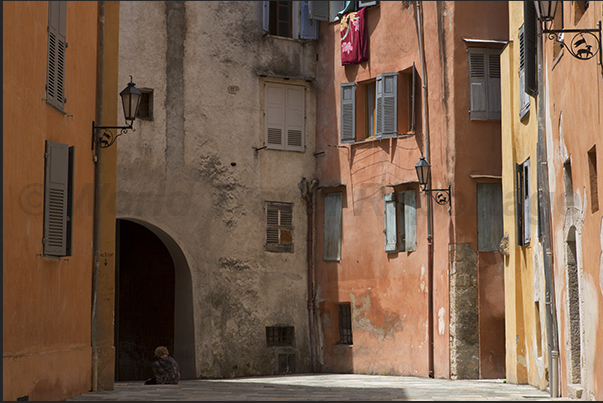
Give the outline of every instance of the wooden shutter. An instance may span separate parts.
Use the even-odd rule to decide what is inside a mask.
[[[307,39],[311,40],[318,39],[318,29],[319,23],[317,20],[310,18],[309,13],[309,3],[313,3],[308,1],[301,1],[300,8],[301,6],[300,27],[300,39]]]
[[[405,246],[405,251],[408,252],[416,251],[417,244],[416,233],[416,190],[410,190],[402,192],[404,198],[404,202]]]
[[[329,21],[335,21],[340,11],[344,10],[344,9],[346,5],[346,1],[329,1]]]
[[[324,195],[325,211],[323,232],[323,260],[328,261],[341,261],[341,255],[342,223],[342,192],[332,192]]]
[[[285,149],[284,135],[285,131],[285,87],[281,85],[269,83],[265,83],[265,143],[267,148],[283,150]]]
[[[502,196],[502,185],[499,183],[477,183],[477,205],[478,251],[498,251],[503,234]]]
[[[73,237],[73,218],[74,178],[74,174],[75,170],[74,167],[75,155],[74,157],[75,147],[73,146],[69,147],[68,168],[69,175],[68,178],[68,193],[67,204],[68,202],[67,213],[66,252],[66,256],[72,256],[73,247],[72,243]]]
[[[377,76],[376,87],[376,138],[397,137],[397,98],[398,88],[397,83],[398,73],[385,73],[378,77]]]
[[[262,27],[263,29],[267,34],[270,30],[270,12],[269,14],[270,8],[270,1],[263,1],[262,15],[263,17],[263,25]]]
[[[313,20],[322,21],[329,21],[329,1],[309,1],[308,10],[309,8],[309,18]]]
[[[470,120],[486,120],[488,117],[487,98],[487,69],[486,48],[468,48],[469,60],[470,102]]]
[[[515,211],[516,217],[516,241],[517,245],[523,245],[524,237],[523,223],[524,221],[523,196],[523,191],[522,193],[523,185],[523,165],[515,163],[515,201],[516,207]]]
[[[293,228],[292,207],[292,203],[270,202],[266,202],[266,250],[276,252],[293,252],[293,241],[292,234]]]
[[[65,97],[65,76],[65,51],[67,46],[66,39],[66,1],[48,1],[49,12],[48,33],[48,57],[46,95],[47,102],[62,111],[64,107]]]
[[[532,1],[524,1],[524,26],[525,54],[525,89],[528,94],[534,97],[537,95],[537,76],[536,53],[536,42],[537,38],[536,27],[536,16],[534,4]]]
[[[341,83],[341,132],[340,136],[341,142],[354,142],[356,138],[355,128],[356,119],[355,112],[356,108],[355,101],[356,83]]]
[[[519,88],[520,96],[520,119],[522,119],[526,116],[529,111],[530,107],[530,100],[529,96],[526,92],[526,48],[524,30],[524,24],[519,29],[519,80],[520,90]]]
[[[489,120],[501,120],[501,94],[500,61],[500,51],[497,49],[488,49],[487,58],[487,63],[488,67],[487,72],[487,88],[488,98],[487,107]]]
[[[395,193],[388,193],[384,195],[384,221],[385,247],[385,251],[389,253],[393,252],[397,252],[397,230],[396,207],[396,200]]]
[[[43,254],[53,256],[65,256],[67,252],[67,245],[68,235],[67,231],[69,190],[69,149],[66,144],[56,143],[47,141],[45,152],[45,173],[44,206],[43,249]]]
[[[286,150],[295,151],[304,151],[305,141],[305,133],[304,129],[305,123],[305,110],[304,106],[305,102],[305,88],[300,86],[285,86],[286,100],[285,116],[286,136]]]
[[[524,216],[523,221],[523,244],[526,245],[530,243],[531,237],[531,213],[530,190],[530,160],[528,159],[522,164],[523,170],[523,212]]]
[[[417,73],[414,61],[413,61],[411,88],[410,95],[411,93],[411,124],[410,128],[412,133],[414,134],[416,129],[416,125],[415,121],[416,117],[416,79]]]

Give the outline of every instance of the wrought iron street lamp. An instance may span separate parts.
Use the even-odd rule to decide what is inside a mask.
[[[443,205],[447,204],[451,205],[451,186],[449,185],[447,189],[428,189],[427,186],[430,176],[430,172],[431,166],[428,161],[424,157],[420,157],[419,162],[415,166],[416,171],[419,183],[423,188],[422,190],[432,196],[436,203]],[[435,196],[431,192],[437,192]]]
[[[125,119],[128,124],[127,126],[97,126],[93,120],[92,137],[92,149],[94,149],[95,144],[102,148],[110,147],[118,137],[130,130],[135,131],[133,127],[133,122],[137,115],[142,93],[135,87],[135,83],[132,82],[132,76],[130,76],[130,81],[125,89],[120,94],[122,101]],[[111,131],[119,129],[119,133],[115,134]]]
[[[569,46],[564,42],[560,42],[568,51],[574,57],[581,60],[588,60],[599,54],[599,64],[603,68],[603,59],[601,45],[602,31],[601,20],[597,24],[598,28],[590,29],[550,29],[556,13],[558,1],[534,1],[538,20],[543,24],[543,28],[542,32],[548,35],[551,40],[555,39],[556,34],[565,33],[571,33],[575,34]],[[561,11],[563,14],[563,4],[561,4]]]

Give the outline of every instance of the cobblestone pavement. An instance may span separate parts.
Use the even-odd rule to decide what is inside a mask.
[[[207,379],[183,380],[177,385],[144,385],[143,381],[129,382],[116,382],[114,391],[89,392],[73,398],[67,401],[232,401],[258,400],[279,401],[363,401],[444,400],[530,400],[573,400],[568,398],[551,399],[548,390],[542,391],[532,386],[511,384],[501,380],[453,380],[421,378],[417,377],[346,374],[308,374],[211,380]]]

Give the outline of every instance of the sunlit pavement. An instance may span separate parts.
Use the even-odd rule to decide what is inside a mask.
[[[184,380],[177,385],[144,385],[143,381],[129,382],[116,382],[114,391],[89,392],[68,400],[71,401],[214,401],[234,401],[257,400],[284,401],[363,401],[446,400],[573,400],[568,398],[551,398],[548,390],[543,391],[529,385],[519,385],[507,383],[503,380],[458,380],[436,379],[402,376],[389,376],[346,374],[308,374],[241,378],[212,380],[208,379]]]

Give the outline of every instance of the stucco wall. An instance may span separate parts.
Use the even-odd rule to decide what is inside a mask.
[[[303,177],[312,180],[314,169],[314,83],[314,43],[262,35],[262,2],[168,2],[122,2],[121,14],[120,81],[132,75],[137,87],[154,89],[154,120],[135,122],[136,132],[120,138],[118,166],[117,215],[152,224],[169,235],[182,251],[191,274],[193,286],[195,377],[224,377],[275,373],[274,350],[266,347],[265,326],[294,325],[297,372],[309,371],[310,365],[307,301],[306,206],[297,185]],[[303,86],[305,90],[305,153],[256,149],[264,146],[263,122],[264,82],[278,82]],[[265,228],[264,201],[293,202],[293,253],[264,252]]]

